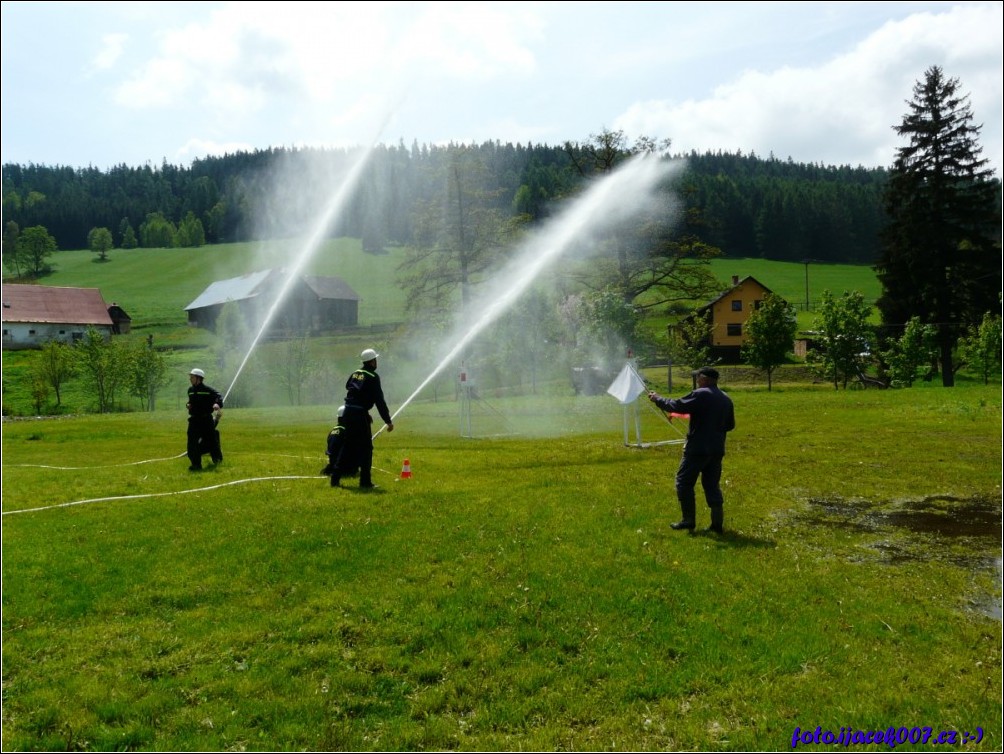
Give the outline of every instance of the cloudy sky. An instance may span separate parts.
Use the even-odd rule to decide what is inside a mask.
[[[2,2],[2,162],[106,168],[118,164],[187,165],[197,156],[280,146],[500,142],[555,144],[585,140],[604,129],[621,129],[628,137],[671,138],[674,152],[725,150],[831,165],[889,166],[903,141],[892,129],[901,122],[914,86],[936,64],[968,94],[985,155],[1002,175],[1002,2],[277,2]]]

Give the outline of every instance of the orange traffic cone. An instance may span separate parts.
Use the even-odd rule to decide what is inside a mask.
[[[400,478],[403,479],[411,479],[412,475],[410,464],[410,462],[408,459],[404,459],[403,465]]]

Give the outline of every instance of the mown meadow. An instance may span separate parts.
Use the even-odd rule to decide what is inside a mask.
[[[739,425],[731,437],[725,472],[727,533],[674,533],[673,475],[682,446],[625,447],[623,408],[610,396],[545,395],[498,399],[473,421],[473,437],[461,437],[456,401],[415,401],[376,442],[376,492],[330,488],[319,472],[332,406],[230,410],[221,424],[225,461],[200,475],[186,471],[183,421],[170,411],[6,422],[3,440],[3,750],[790,750],[795,730],[880,730],[980,732],[980,739],[954,748],[1001,750],[1000,386],[868,391],[791,384],[765,389],[729,382],[722,383],[736,401]],[[678,439],[677,429],[647,403],[638,416],[645,441]],[[945,747],[907,743],[896,748],[925,751]],[[414,476],[399,479],[405,457]]]
[[[154,336],[173,372],[155,411],[87,415],[87,391],[69,385],[59,416],[3,421],[3,750],[790,750],[796,731],[905,730],[904,750],[931,750],[941,730],[978,735],[965,749],[1001,749],[1001,388],[961,377],[954,390],[922,382],[908,390],[835,390],[794,365],[776,375],[773,390],[747,368],[724,368],[722,385],[736,400],[738,420],[725,463],[726,535],[677,533],[667,527],[679,515],[672,488],[683,429],[643,401],[636,421],[610,395],[574,396],[566,377],[513,391],[486,391],[465,405],[451,387],[420,394],[376,440],[375,492],[330,488],[319,472],[341,382],[362,347],[377,346],[391,411],[396,411],[423,375],[420,351],[395,341],[394,327],[406,318],[393,275],[402,251],[364,255],[357,242],[339,238],[321,249],[304,272],[342,275],[362,296],[360,330],[315,340],[310,347],[334,377],[331,394],[315,405],[266,404],[226,410],[221,424],[225,462],[196,475],[186,471],[184,393],[187,369],[202,364],[214,378],[215,336],[186,326],[183,308],[214,280],[289,262],[297,247],[289,243],[114,252],[106,263],[83,251],[58,252],[45,284],[96,287],[133,316],[132,340]],[[806,266],[755,260],[716,260],[718,278],[751,275],[793,302],[804,302]],[[825,289],[879,295],[873,270],[866,267],[810,264],[810,299]],[[4,404],[24,406],[28,354],[4,354]],[[666,367],[650,366],[643,374],[657,390],[667,391]],[[674,395],[690,384],[682,368],[674,376]],[[811,327],[812,312],[799,312],[800,327]],[[830,749],[798,738],[797,748]],[[414,477],[399,478],[406,458]]]

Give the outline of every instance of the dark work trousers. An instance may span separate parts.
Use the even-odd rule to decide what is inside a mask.
[[[211,414],[204,416],[190,416],[188,421],[187,444],[187,455],[192,466],[201,468],[201,456],[208,452],[212,457],[212,461],[217,462],[222,459],[217,431]]]
[[[682,459],[676,475],[676,491],[681,510],[683,520],[694,525],[696,517],[696,503],[695,488],[698,477],[700,477],[706,501],[711,511],[711,521],[713,526],[721,527],[723,518],[723,495],[720,485],[723,455],[694,454],[690,455],[685,453]]]
[[[335,472],[337,476],[350,476],[358,467],[360,487],[372,485],[371,474],[373,447],[369,414],[364,410],[346,407],[342,418],[344,440],[337,461]]]

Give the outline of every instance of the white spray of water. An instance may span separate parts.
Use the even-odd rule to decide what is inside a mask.
[[[597,182],[538,234],[523,244],[508,272],[498,277],[494,293],[484,297],[490,302],[471,326],[461,334],[442,360],[392,415],[392,420],[398,416],[430,382],[440,374],[474,338],[512,306],[544,269],[564,253],[573,243],[582,241],[602,229],[621,223],[649,207],[660,181],[665,180],[677,164],[650,154],[643,154],[635,157]],[[382,426],[373,437],[384,431]]]
[[[300,252],[295,256],[293,265],[287,269],[285,278],[236,372],[224,396],[225,401],[258,343],[285,299],[293,283],[299,276],[304,266],[320,245],[333,221],[351,197],[373,152],[372,146],[363,150],[329,200]]]

